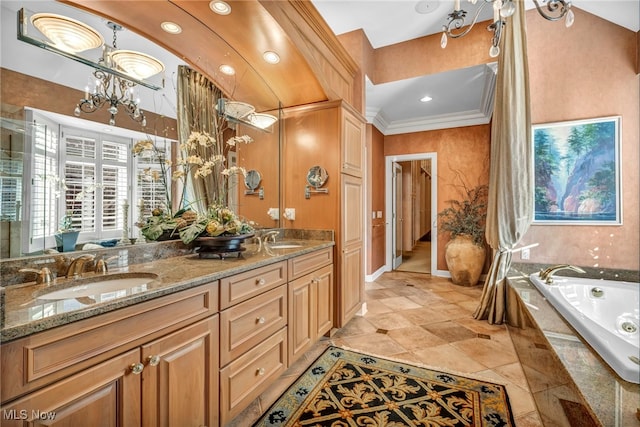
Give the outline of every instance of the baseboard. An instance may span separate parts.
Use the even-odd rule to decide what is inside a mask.
[[[365,282],[372,282],[374,281],[381,276],[384,272],[389,271],[386,266],[382,265],[384,266],[381,267],[371,275],[366,275],[365,278]]]

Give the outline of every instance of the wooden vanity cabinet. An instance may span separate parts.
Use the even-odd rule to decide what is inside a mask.
[[[333,325],[333,252],[330,248],[288,260],[290,264],[289,270],[294,272],[289,279],[288,291],[289,319],[288,323],[289,359],[290,364],[303,354],[323,335],[329,332]]]
[[[66,325],[7,343],[2,345],[2,407],[0,411],[2,425],[128,426],[193,425],[218,426],[218,377],[219,373],[218,352],[219,331],[218,300],[218,283],[215,282]],[[49,414],[55,414],[55,419],[43,420]]]
[[[283,261],[221,279],[221,307],[228,307],[220,312],[220,367],[220,421],[223,426],[238,414],[284,372],[288,366],[287,351],[287,262]]]
[[[2,407],[1,425],[6,427],[31,425],[66,426],[140,426],[142,417],[141,394],[141,377],[132,373],[129,367],[139,362],[139,351],[136,349],[122,354],[51,385],[27,395]]]
[[[142,406],[143,410],[142,425],[146,427],[159,426],[217,426],[219,422],[218,415],[218,402],[219,398],[218,387],[219,366],[218,359],[218,338],[219,316],[215,315],[141,347],[141,359],[146,366],[142,373]]]
[[[291,361],[299,357],[333,327],[333,246],[224,278],[214,282],[92,317],[2,344],[2,352],[0,425],[6,426],[42,425],[61,426],[218,426],[227,424],[284,373]]]

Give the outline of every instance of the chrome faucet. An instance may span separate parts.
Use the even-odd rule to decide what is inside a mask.
[[[106,274],[108,271],[108,263],[113,260],[119,258],[117,257],[119,256],[115,255],[107,258],[102,258],[97,261],[95,267],[95,273],[100,274]]]
[[[75,278],[79,276],[79,275],[83,273],[85,264],[90,261],[94,260],[95,255],[87,254],[88,255],[83,255],[76,258],[72,259],[70,263],[65,276],[68,278]]]
[[[272,230],[268,232],[266,232],[263,236],[263,240],[266,245],[268,242],[275,243],[276,241],[276,237],[278,236],[279,232],[278,230]]]
[[[571,270],[582,274],[586,273],[584,270],[576,266],[571,265],[567,264],[561,264],[559,265],[552,266],[546,269],[541,271],[539,274],[540,279],[545,281],[545,283],[549,285],[553,283],[553,279],[552,275],[558,271],[565,270]]]
[[[20,269],[19,272],[31,272],[37,274],[36,279],[36,284],[49,284],[53,281],[53,277],[51,272],[49,268],[44,267],[39,270],[30,268]]]

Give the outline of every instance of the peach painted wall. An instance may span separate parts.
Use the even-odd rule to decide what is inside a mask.
[[[568,262],[580,265],[639,270],[638,182],[639,156],[639,109],[640,33],[636,33],[601,19],[574,7],[576,18],[575,25],[567,30],[563,24],[544,21],[534,9],[527,12],[528,44],[533,124],[618,115],[622,115],[622,149],[623,225],[603,227],[585,226],[533,226],[523,239],[523,244],[538,242],[540,247],[532,249],[530,262],[541,263]],[[472,38],[467,37],[451,41],[444,51],[438,46],[439,36],[431,36],[370,51],[362,65],[375,84],[489,62],[485,47],[488,43],[481,31]],[[443,187],[447,166],[441,145],[450,140],[454,147],[447,147],[447,158],[468,154],[485,156],[487,171],[490,132],[488,124],[482,133],[487,140],[476,134],[474,149],[466,154],[456,138],[465,128],[384,137],[385,155],[414,153],[437,151],[439,164],[438,211],[444,207],[443,201],[448,199]],[[438,269],[446,269],[442,248],[446,241],[439,235]],[[380,250],[377,242],[372,241],[371,251]],[[350,37],[364,37],[354,32],[344,35]],[[483,25],[477,25],[484,33],[488,35]]]
[[[437,211],[439,212],[447,206],[446,201],[455,198],[460,198],[458,173],[462,174],[467,185],[472,186],[488,183],[489,175],[490,143],[490,125],[480,125],[449,129],[419,132],[407,134],[384,136],[384,156],[404,154],[437,153]],[[437,268],[442,271],[447,269],[444,257],[444,247],[449,237],[438,233],[438,241]]]
[[[529,63],[531,92],[532,120],[533,124],[622,115],[621,152],[623,226],[591,226],[533,225],[523,239],[523,243],[540,243],[539,247],[532,249],[530,261],[541,263],[569,263],[583,266],[639,270],[639,143],[640,139],[639,122],[640,83],[637,73],[637,34],[578,9],[574,25],[570,29],[541,19],[532,10],[527,13]]]
[[[370,147],[369,152],[371,156],[369,179],[367,186],[371,188],[371,212],[382,212],[382,218],[371,219],[371,228],[370,245],[368,253],[368,271],[365,273],[371,275],[385,265],[385,225],[387,214],[385,211],[385,181],[384,173],[385,167],[384,144],[384,135],[376,128],[372,124],[367,124],[367,134],[370,141]]]

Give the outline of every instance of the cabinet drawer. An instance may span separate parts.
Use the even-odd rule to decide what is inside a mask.
[[[319,268],[329,264],[333,263],[333,247],[329,247],[321,250],[296,257],[288,260],[289,280],[294,280]]]
[[[278,263],[262,267],[243,273],[221,279],[220,284],[220,310],[224,309],[244,301],[254,296],[283,284],[287,282],[287,266],[285,260]]]
[[[176,330],[198,320],[217,313],[218,282],[214,282],[90,318],[4,344],[0,353],[2,370],[1,375],[2,384],[1,393],[2,402],[71,374],[82,371],[88,367],[157,337]],[[9,365],[13,369],[3,369]]]
[[[283,285],[221,312],[220,354],[221,366],[224,366],[287,324],[287,287]]]
[[[251,402],[271,385],[287,368],[287,328],[285,327],[221,370],[220,379],[221,397],[220,395],[221,422],[223,426],[239,413]]]

